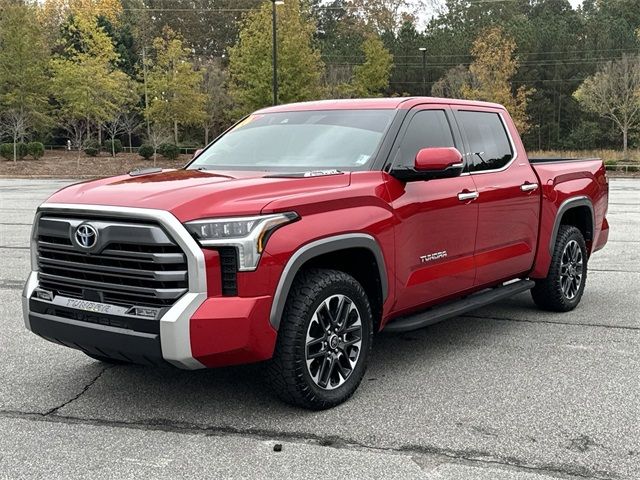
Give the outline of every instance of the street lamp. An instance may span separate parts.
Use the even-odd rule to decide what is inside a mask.
[[[278,105],[278,85],[277,62],[277,26],[276,5],[280,5],[284,4],[284,0],[271,0],[272,4],[272,51],[273,59],[272,63],[273,69],[273,105]]]
[[[420,47],[419,49],[422,53],[422,90],[423,96],[426,96],[426,54],[427,48],[425,47]]]

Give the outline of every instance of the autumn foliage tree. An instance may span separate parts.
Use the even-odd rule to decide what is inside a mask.
[[[530,127],[529,119],[527,113],[527,105],[534,90],[524,86],[514,89],[511,82],[518,69],[518,61],[514,54],[516,49],[516,44],[514,39],[506,34],[501,27],[492,27],[482,32],[475,41],[471,50],[474,59],[469,68],[471,77],[470,82],[461,88],[461,93],[465,98],[493,102],[501,104],[509,111],[516,125],[521,133],[526,132]]]
[[[79,153],[93,127],[98,128],[104,123],[112,120],[123,107],[129,98],[130,84],[127,75],[116,68],[117,55],[110,39],[97,24],[96,18],[74,17],[69,26],[74,41],[65,46],[63,52],[51,60],[51,68],[53,75],[51,85],[60,123],[66,129]]]
[[[316,29],[314,23],[302,6],[300,0],[289,0],[278,6],[278,22],[277,26],[278,54],[279,98],[282,103],[310,100],[321,97],[321,80],[323,69],[320,53],[313,45],[313,36]],[[271,2],[263,2],[261,7],[248,13],[243,20],[238,43],[229,49],[230,93],[237,105],[238,115],[270,105],[272,101],[272,51]]]
[[[182,38],[167,26],[163,31],[161,36],[156,38],[153,43],[155,57],[150,65],[148,79],[149,99],[149,107],[145,113],[151,122],[171,127],[173,131],[173,140],[177,145],[179,138],[179,125],[198,125],[204,121],[206,96],[201,92],[201,86],[203,79],[203,73],[195,69],[193,64],[189,60],[191,52],[184,44]]]

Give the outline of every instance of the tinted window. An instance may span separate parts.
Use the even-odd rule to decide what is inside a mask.
[[[430,147],[454,147],[454,141],[449,124],[444,111],[440,110],[424,110],[416,113],[412,118],[402,141],[400,147],[397,157],[396,165],[408,167],[413,167],[415,162],[415,158],[419,150]]]
[[[504,167],[513,157],[513,152],[506,132],[500,117],[497,113],[460,111],[458,115],[461,125],[466,134],[469,144],[468,159],[471,171],[493,170]]]

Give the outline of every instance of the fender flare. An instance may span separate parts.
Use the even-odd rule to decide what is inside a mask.
[[[557,211],[552,232],[551,235],[549,245],[549,253],[552,257],[554,251],[556,239],[563,215],[572,208],[587,206],[591,213],[591,234],[592,240],[595,233],[595,215],[593,206],[591,200],[585,196],[581,196],[579,197],[573,197],[566,200],[561,204]]]
[[[320,239],[307,244],[295,251],[285,266],[278,283],[275,293],[270,313],[270,322],[274,329],[278,330],[288,295],[296,275],[304,263],[320,255],[350,248],[364,248],[370,251],[375,256],[379,271],[383,302],[388,296],[388,279],[382,251],[378,243],[370,234],[352,233],[333,236]]]

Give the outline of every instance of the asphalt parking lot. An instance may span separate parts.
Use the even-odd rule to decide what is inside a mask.
[[[586,293],[579,308],[569,314],[551,314],[536,310],[528,294],[416,332],[378,337],[371,364],[362,386],[351,401],[328,412],[309,412],[286,406],[271,396],[260,380],[260,368],[250,367],[190,372],[131,366],[106,367],[78,352],[46,342],[23,329],[20,292],[29,270],[28,239],[35,207],[54,191],[70,182],[51,180],[0,180],[0,478],[163,478],[186,477],[219,478],[392,478],[510,480],[546,480],[551,478],[640,479],[640,180],[612,179],[609,218],[611,233],[609,245],[591,259]],[[283,445],[282,452],[273,452],[276,443]]]

